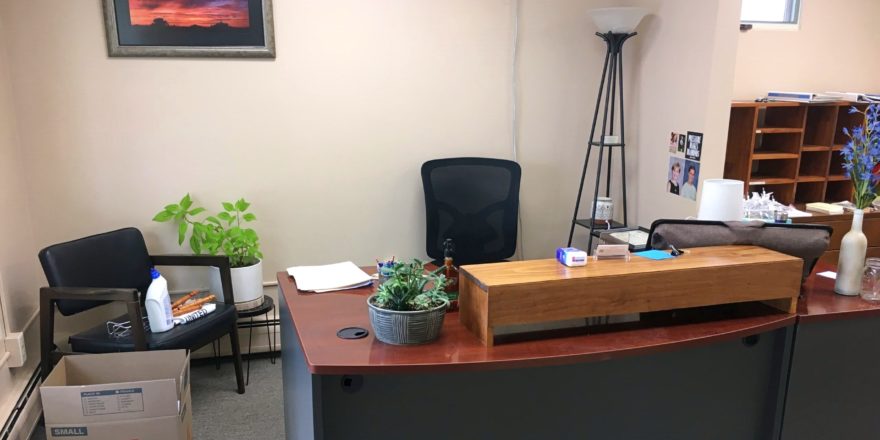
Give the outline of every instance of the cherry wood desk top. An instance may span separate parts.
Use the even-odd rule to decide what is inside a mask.
[[[834,286],[834,280],[816,275],[817,273],[825,271],[835,271],[836,267],[831,264],[819,262],[803,286],[801,296],[798,303],[798,320],[802,323],[844,318],[856,318],[874,316],[880,316],[880,303],[874,303],[863,300],[858,296],[846,296],[835,294],[833,290]]]
[[[285,301],[297,333],[309,370],[314,374],[370,374],[474,371],[570,364],[664,351],[734,339],[793,325],[797,315],[781,313],[761,304],[748,303],[690,309],[673,314],[660,312],[644,316],[641,322],[545,332],[556,337],[507,341],[488,348],[459,322],[458,312],[447,313],[439,340],[425,345],[400,347],[382,343],[373,338],[366,305],[367,297],[374,291],[373,287],[319,294],[298,291],[294,281],[285,271],[276,275],[280,289],[281,301]],[[363,327],[371,332],[366,338],[355,340],[342,340],[335,335],[339,329],[352,326]]]

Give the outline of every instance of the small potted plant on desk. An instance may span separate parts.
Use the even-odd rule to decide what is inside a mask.
[[[409,263],[399,263],[394,266],[390,277],[380,285],[376,293],[368,298],[369,316],[376,338],[382,342],[398,345],[420,344],[430,342],[437,338],[441,330],[449,301],[444,289],[447,281],[445,276],[431,272],[425,273],[425,264],[417,259]]]
[[[221,252],[229,258],[231,269],[232,286],[236,302],[236,309],[245,310],[260,306],[263,299],[263,284],[260,247],[258,235],[255,230],[242,226],[257,219],[253,213],[246,212],[251,205],[242,198],[234,202],[222,202],[223,210],[215,215],[210,215],[199,221],[194,217],[206,211],[204,207],[194,207],[190,195],[186,194],[179,203],[167,205],[164,209],[154,216],[153,220],[159,222],[174,221],[178,226],[178,243],[182,245],[192,225],[189,245],[194,254],[205,252],[211,255],[215,255]],[[211,267],[210,286],[212,292],[222,294],[219,268]]]

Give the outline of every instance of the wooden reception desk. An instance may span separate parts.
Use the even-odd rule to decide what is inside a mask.
[[[880,348],[874,335],[880,334],[880,306],[832,294],[833,281],[812,276],[804,286],[796,314],[784,313],[760,303],[743,303],[646,314],[640,322],[551,331],[538,338],[513,339],[488,348],[458,321],[458,312],[448,314],[439,340],[428,345],[405,347],[382,344],[371,335],[359,340],[340,340],[335,333],[343,327],[359,326],[370,330],[366,301],[373,287],[326,294],[300,293],[291,277],[282,271],[278,275],[281,315],[285,425],[287,439],[403,439],[494,438],[517,439],[550,438],[801,439],[848,438],[880,438],[876,416],[880,411],[874,390],[880,389],[880,377],[872,373],[880,361]]]
[[[417,433],[423,439],[473,438],[654,438],[661,432],[667,438],[761,439],[778,432],[784,375],[781,366],[796,317],[760,303],[745,303],[687,309],[672,313],[659,312],[644,316],[640,322],[557,330],[520,336],[488,348],[459,321],[458,311],[447,314],[439,340],[426,345],[402,347],[380,343],[372,335],[356,340],[338,339],[336,331],[352,325],[370,330],[366,301],[374,287],[325,294],[301,293],[286,272],[279,272],[286,433],[288,439],[406,439]],[[389,413],[395,414],[393,423],[383,423]]]

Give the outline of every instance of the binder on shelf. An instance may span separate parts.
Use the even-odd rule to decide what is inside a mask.
[[[827,94],[823,94],[808,92],[795,92],[773,91],[767,92],[767,101],[781,101],[807,103],[822,102],[832,102],[840,100],[840,98]]]
[[[807,203],[805,208],[809,211],[819,212],[819,213],[836,215],[837,214],[843,214],[844,210],[842,206],[825,203],[818,203]]]

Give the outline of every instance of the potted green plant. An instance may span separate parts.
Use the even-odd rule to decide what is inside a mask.
[[[248,211],[250,204],[242,198],[234,202],[222,202],[223,210],[213,215],[204,215],[206,208],[194,206],[190,195],[186,194],[178,203],[170,204],[152,218],[157,222],[175,222],[178,227],[178,243],[182,246],[189,232],[189,246],[194,254],[206,253],[212,255],[222,253],[229,258],[231,269],[232,285],[237,309],[248,309],[259,306],[263,299],[263,286],[260,244],[256,231],[244,225],[256,220],[256,216]],[[219,268],[211,268],[210,285],[211,291],[222,295]],[[197,219],[198,215],[203,215],[203,219]]]
[[[394,265],[390,277],[380,285],[376,293],[367,299],[371,324],[377,339],[386,343],[398,345],[420,344],[432,341],[439,336],[449,301],[444,289],[447,281],[444,275],[433,272],[426,273],[424,263],[416,259],[409,263],[399,263]]]

